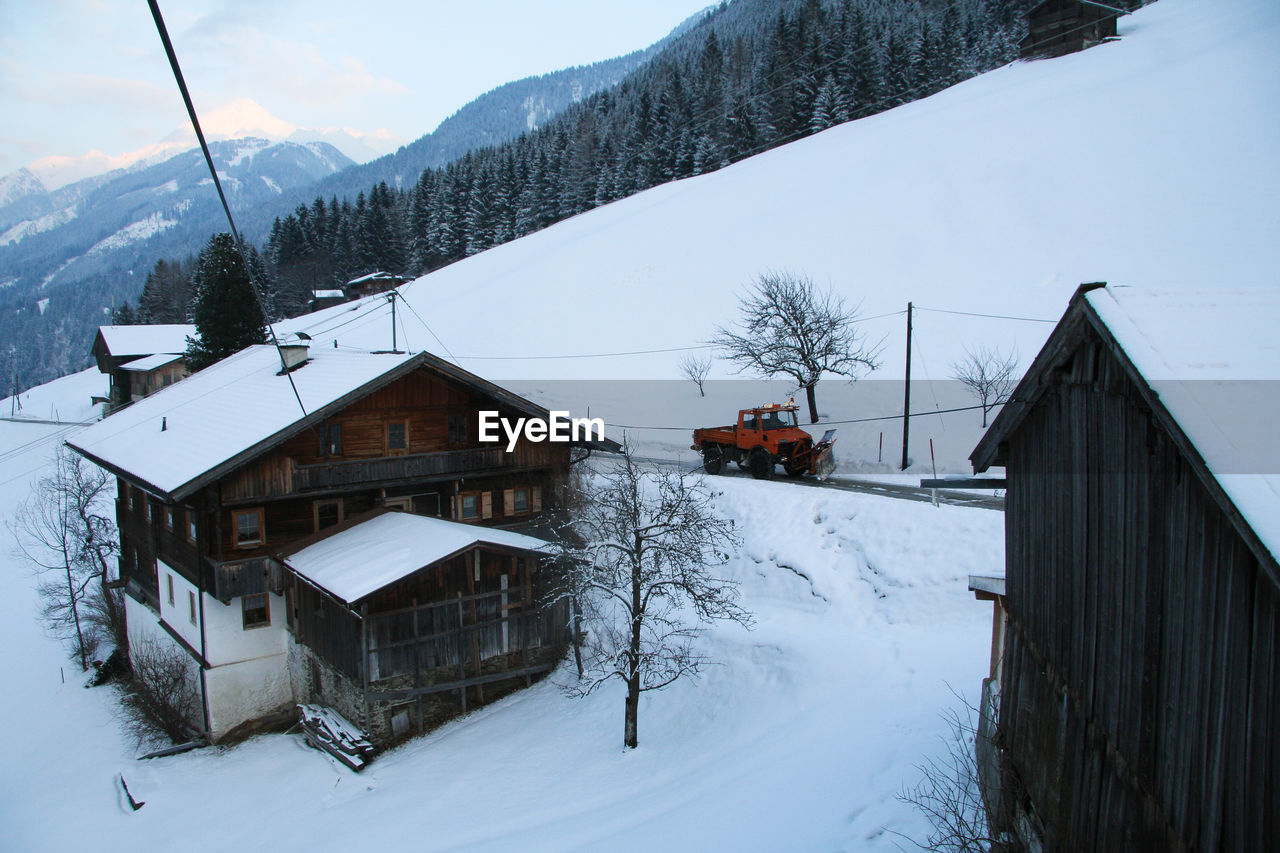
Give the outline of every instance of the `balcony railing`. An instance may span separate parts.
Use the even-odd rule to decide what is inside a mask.
[[[551,455],[546,447],[520,448],[510,453],[499,447],[492,447],[369,459],[347,460],[328,463],[298,466],[292,476],[293,489],[300,492],[364,484],[412,480],[543,466],[551,464]]]

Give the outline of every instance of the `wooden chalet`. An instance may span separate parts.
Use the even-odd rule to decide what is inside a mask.
[[[334,637],[346,637],[346,616],[365,618],[389,601],[429,603],[420,593],[403,593],[406,581],[369,599],[322,595],[312,588],[286,600],[303,574],[290,573],[278,557],[330,528],[337,531],[373,510],[393,510],[452,521],[462,528],[531,524],[551,504],[570,463],[571,444],[520,441],[511,453],[504,445],[478,442],[477,411],[496,410],[504,417],[548,417],[546,410],[428,353],[358,353],[297,345],[285,347],[285,370],[275,347],[253,346],[140,401],[70,439],[69,446],[118,477],[117,515],[121,538],[120,575],[125,584],[130,636],[140,642],[179,645],[196,663],[204,705],[199,727],[214,741],[253,721],[315,698],[288,674],[301,642],[328,651],[326,634],[317,634],[312,605],[334,610]],[[467,553],[445,557],[432,576],[448,581],[439,594],[475,596],[488,591],[490,557]],[[365,686],[379,684],[364,662],[318,653],[321,663]],[[535,573],[532,561],[498,571],[521,599],[527,609]],[[411,552],[439,556],[428,535],[403,544]],[[464,601],[473,627],[475,614],[493,606],[489,598]],[[458,573],[452,560],[478,560],[480,573]],[[352,718],[378,732],[391,723]],[[423,557],[414,568],[425,569],[442,561]],[[529,656],[511,663],[523,670],[530,667]]]
[[[382,271],[377,271],[354,279],[347,282],[343,289],[347,299],[352,300],[379,293],[384,293],[410,281],[410,278]]]
[[[992,824],[1026,850],[1233,851],[1280,849],[1280,523],[1280,465],[1273,426],[1280,415],[1280,348],[1273,329],[1280,316],[1280,294],[1271,290],[1184,292],[1087,285],[1080,289],[1024,379],[971,456],[976,472],[1004,465],[1007,479],[1005,576],[971,579],[971,589],[996,602],[997,622],[979,762]]]
[[[1028,32],[1020,44],[1020,57],[1024,59],[1050,58],[1080,51],[1106,40],[1117,37],[1117,18],[1128,12],[1123,7],[1126,0],[1107,0],[1101,3],[1090,0],[1045,0],[1027,11]]]
[[[186,338],[196,334],[194,326],[177,324],[154,325],[100,326],[95,336],[92,352],[100,372],[109,376],[108,414],[185,376],[185,368],[179,357],[186,351]]]

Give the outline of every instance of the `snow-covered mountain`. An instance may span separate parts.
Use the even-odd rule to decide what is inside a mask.
[[[101,307],[135,297],[148,271],[162,258],[183,257],[198,251],[212,234],[228,228],[200,150],[196,148],[149,166],[141,164],[77,182],[47,193],[30,191],[0,209],[0,339],[17,347],[20,373],[33,382],[83,367],[95,327],[105,321]],[[283,193],[351,165],[351,160],[323,141],[302,144],[250,138],[209,143],[231,210],[241,218],[279,199]],[[121,278],[136,285],[121,296]]]
[[[302,128],[275,116],[251,99],[243,98],[201,116],[201,126],[208,141],[260,138],[275,142],[324,142],[336,148],[355,163],[362,163],[393,151],[403,141],[384,130],[365,132],[350,128]],[[36,160],[27,167],[0,179],[0,188],[12,177],[27,171],[39,178],[45,188],[51,191],[84,180],[119,170],[156,165],[171,157],[197,147],[198,141],[191,127],[185,124],[158,141],[136,150],[116,155],[108,155],[96,150],[77,156],[53,155]],[[4,193],[0,190],[0,208],[5,204]]]

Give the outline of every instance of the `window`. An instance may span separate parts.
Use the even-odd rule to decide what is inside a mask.
[[[144,520],[149,522],[152,520],[151,503],[150,499],[144,496],[143,501],[143,514]]]
[[[468,419],[467,415],[448,415],[448,444],[465,444],[469,442],[468,433]]]
[[[325,456],[342,456],[342,427],[340,423],[329,423],[320,427],[320,455]]]
[[[167,374],[162,377],[162,383],[163,387],[167,387],[172,384],[172,376]]]
[[[459,499],[460,512],[459,517],[462,519],[473,519],[479,517],[479,493],[462,494]]]
[[[318,532],[324,529],[341,523],[343,519],[343,505],[341,500],[326,500],[313,502],[314,531]]]
[[[175,523],[175,512],[174,507],[166,506],[163,513],[164,519],[164,527],[168,530],[173,530]]]
[[[386,455],[403,454],[408,452],[408,422],[404,420],[386,422]]]
[[[174,579],[172,575],[167,575],[167,593],[168,603],[171,607],[176,606],[175,597]]]
[[[503,515],[508,516],[527,513],[533,510],[532,491],[528,486],[505,490],[503,494]]]
[[[242,621],[244,629],[266,626],[271,624],[269,601],[269,597],[267,593],[249,594],[242,596]]]
[[[195,510],[188,509],[186,512],[186,531],[188,541],[194,544],[197,542],[197,522]]]
[[[262,544],[265,539],[263,509],[258,508],[233,512],[233,525],[235,540],[235,547],[240,548]]]
[[[188,591],[189,615],[190,623],[194,626],[198,626],[197,605],[195,591]]]

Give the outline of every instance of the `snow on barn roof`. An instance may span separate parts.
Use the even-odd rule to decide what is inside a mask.
[[[184,357],[179,353],[159,353],[137,359],[120,366],[122,370],[138,372],[147,372],[165,366]]]
[[[186,338],[196,336],[195,326],[187,324],[169,324],[165,325],[146,325],[100,326],[99,333],[111,355],[117,358],[129,356],[148,355],[159,353],[179,354],[185,352],[187,347]]]
[[[1206,467],[1273,557],[1280,563],[1280,451],[1274,443],[1275,424],[1280,422],[1280,340],[1275,332],[1280,320],[1280,288],[1177,290],[1109,286],[1088,291],[1085,298],[1201,456]]]
[[[285,557],[284,561],[292,570],[344,602],[352,603],[423,568],[476,545],[488,545],[522,551],[548,551],[551,543],[528,535],[395,511],[388,511],[336,533]]]
[[[428,355],[354,353],[323,348],[312,350],[310,361],[284,376],[275,347],[259,344],[247,348],[116,413],[71,438],[67,444],[104,467],[136,481],[159,494],[181,499],[228,465],[239,464],[271,444],[324,417],[335,403],[376,380],[389,381],[423,361]],[[292,378],[308,415],[304,418],[288,378]]]

